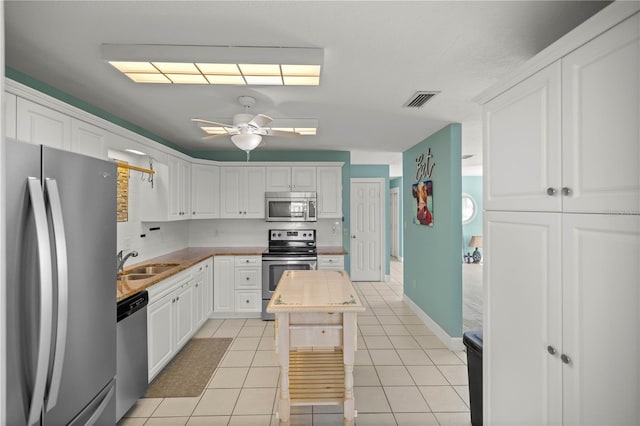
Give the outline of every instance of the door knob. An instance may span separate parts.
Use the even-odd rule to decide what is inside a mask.
[[[354,239],[357,237],[354,235],[352,235],[351,238]]]

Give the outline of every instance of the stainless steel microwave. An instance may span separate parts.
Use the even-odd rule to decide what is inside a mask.
[[[317,197],[316,192],[265,192],[265,205],[266,221],[273,222],[313,222],[317,221]]]

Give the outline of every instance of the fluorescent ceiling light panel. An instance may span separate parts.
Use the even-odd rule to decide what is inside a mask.
[[[241,75],[212,75],[206,74],[205,76],[207,80],[208,80],[210,84],[227,85],[245,85],[246,83],[244,79]]]
[[[195,74],[199,75],[201,73],[196,66],[192,63],[176,63],[172,62],[168,63],[162,62],[155,62],[151,63],[162,73],[167,74]]]
[[[188,74],[165,74],[173,83],[182,84],[209,84],[208,80],[203,76],[199,74],[194,75]]]
[[[245,75],[245,80],[248,85],[283,85],[283,81],[281,76],[263,76]]]
[[[164,75],[159,73],[155,74],[147,73],[126,73],[125,75],[135,82],[138,83],[171,83],[171,80]]]
[[[319,85],[320,72],[323,61],[323,49],[312,48],[264,47],[194,46],[166,45],[119,45],[103,44],[101,47],[103,59],[136,82],[199,84],[268,85]],[[177,77],[178,74],[195,77]]]

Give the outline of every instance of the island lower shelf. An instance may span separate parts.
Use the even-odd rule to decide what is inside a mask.
[[[345,391],[345,374],[343,360],[343,354],[341,350],[332,351],[290,351],[289,356],[289,389],[291,405],[338,405],[343,403]]]

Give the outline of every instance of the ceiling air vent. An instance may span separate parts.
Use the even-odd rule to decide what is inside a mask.
[[[441,92],[437,91],[418,91],[402,106],[408,108],[420,108],[429,101],[436,95]]]

